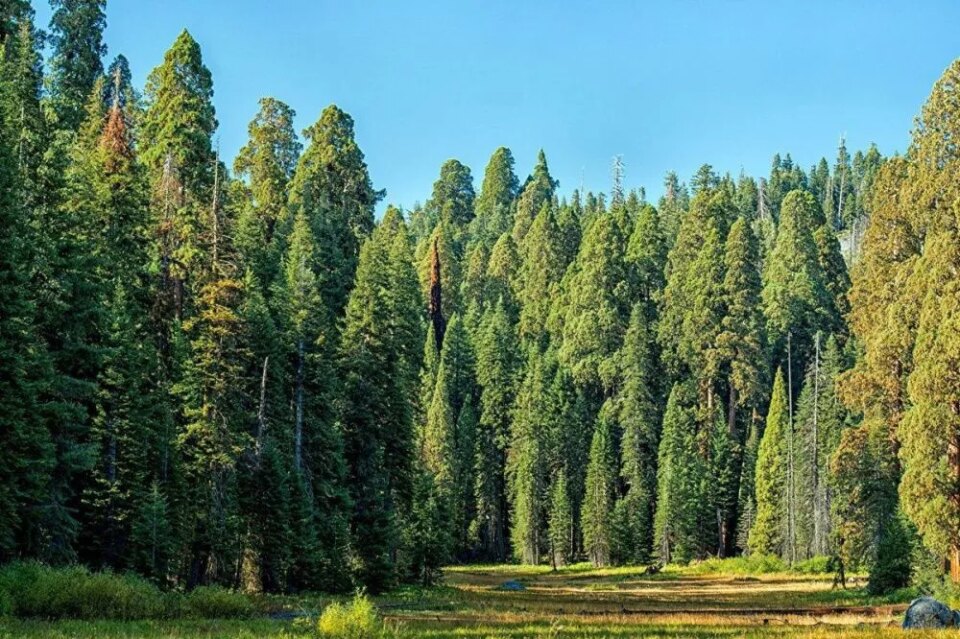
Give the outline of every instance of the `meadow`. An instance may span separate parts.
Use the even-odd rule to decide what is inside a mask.
[[[0,622],[0,638],[92,639],[97,638],[151,639],[203,639],[323,637],[419,637],[439,639],[449,637],[656,637],[661,638],[754,637],[884,637],[901,635],[902,612],[915,593],[906,589],[884,597],[870,597],[865,590],[862,576],[853,575],[847,589],[833,588],[832,574],[797,570],[747,573],[752,567],[735,560],[669,568],[651,575],[642,567],[595,569],[587,565],[574,565],[554,571],[548,567],[492,566],[451,567],[445,570],[443,585],[430,588],[407,587],[372,599],[382,623],[366,630],[324,635],[318,631],[316,617],[333,599],[317,597],[254,597],[255,614],[244,619],[158,619],[142,621],[62,620],[35,619]]]

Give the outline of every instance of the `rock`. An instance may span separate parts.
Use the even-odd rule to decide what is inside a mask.
[[[931,597],[925,596],[914,600],[906,611],[902,627],[906,629],[937,629],[955,627],[960,627],[960,613],[952,610],[944,604]]]
[[[505,582],[500,585],[499,589],[505,591],[523,591],[527,589],[523,584],[518,581],[514,580],[510,580]]]

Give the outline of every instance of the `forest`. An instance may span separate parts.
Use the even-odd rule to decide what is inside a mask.
[[[885,158],[876,147],[850,151],[843,140],[808,170],[778,153],[766,176],[734,175],[705,164],[689,179],[668,172],[657,202],[627,184],[624,162],[613,157],[609,193],[562,191],[542,150],[534,167],[516,167],[510,148],[496,148],[481,176],[454,158],[442,163],[429,200],[408,210],[391,206],[369,172],[349,114],[331,104],[299,135],[291,105],[264,96],[245,144],[231,164],[217,151],[214,82],[197,41],[184,29],[139,88],[123,55],[105,57],[106,0],[52,0],[53,20],[42,30],[27,0],[4,0],[0,9],[0,561],[137,574],[165,591],[212,586],[262,593],[387,593],[406,583],[428,586],[444,581],[444,566],[506,563],[561,568],[586,561],[594,567],[695,565],[711,558],[770,558],[790,567],[820,561],[842,581],[847,574],[865,574],[867,591],[878,596],[912,585],[960,582],[960,103],[960,59],[948,66],[919,111],[906,152]]]

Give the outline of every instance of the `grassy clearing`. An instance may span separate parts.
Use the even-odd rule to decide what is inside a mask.
[[[905,590],[883,598],[868,597],[859,580],[848,590],[833,590],[831,574],[778,571],[744,575],[743,571],[751,566],[730,560],[684,567],[668,567],[658,575],[648,575],[639,567],[596,569],[581,563],[555,572],[546,567],[494,566],[453,567],[447,570],[445,585],[433,589],[405,588],[373,600],[385,624],[375,634],[350,634],[348,630],[327,637],[437,638],[606,637],[704,638],[713,637],[807,637],[811,638],[903,636],[899,626],[903,608],[916,593]],[[47,637],[55,639],[202,639],[262,637],[267,639],[320,638],[315,616],[330,603],[330,598],[294,598],[270,597],[257,600],[259,612],[298,611],[305,616],[297,620],[271,620],[260,616],[246,620],[58,621],[0,621],[0,639]],[[365,609],[346,606],[328,615],[327,629],[348,627],[352,618],[367,619]],[[525,590],[505,591],[500,588],[505,581],[520,581]],[[910,637],[935,636],[915,632]]]

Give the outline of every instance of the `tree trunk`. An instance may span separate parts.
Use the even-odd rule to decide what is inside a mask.
[[[262,442],[266,424],[265,419],[265,405],[267,378],[268,370],[269,356],[266,356],[263,362],[259,404],[257,416],[257,429],[255,446],[258,462],[262,448]]]

